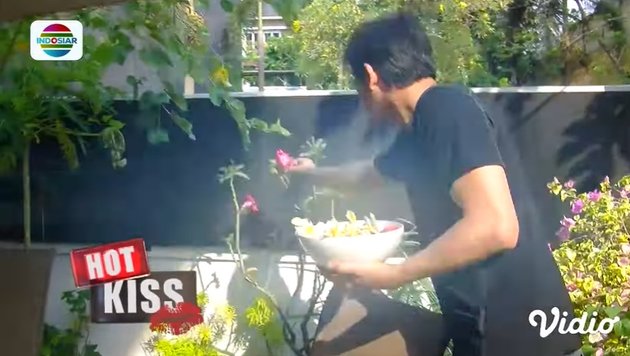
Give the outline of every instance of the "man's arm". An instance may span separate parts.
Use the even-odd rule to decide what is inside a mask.
[[[502,251],[514,248],[517,244],[519,231],[519,224],[504,169],[500,166],[492,165],[475,169],[456,180],[452,186],[451,193],[454,200],[462,209],[463,217],[441,236],[431,243],[424,249],[411,257],[398,267],[399,273],[406,283],[416,280],[449,272],[485,259]]]
[[[349,192],[364,188],[377,186],[383,184],[384,180],[375,167],[372,160],[364,160],[338,166],[320,167],[314,167],[311,169],[294,171],[306,177],[314,185],[328,187],[343,192]]]

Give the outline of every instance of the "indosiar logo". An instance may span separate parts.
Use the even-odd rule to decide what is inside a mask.
[[[31,56],[34,60],[43,61],[75,61],[81,59],[83,55],[83,26],[79,21],[73,20],[58,20],[54,21],[44,20],[38,20],[31,23],[30,34],[30,50]]]

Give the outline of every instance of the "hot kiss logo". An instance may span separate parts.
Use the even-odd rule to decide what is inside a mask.
[[[553,317],[548,323],[547,314],[541,310],[535,310],[530,313],[529,318],[529,323],[534,327],[540,327],[540,337],[545,338],[557,329],[560,334],[592,334],[596,332],[603,334],[607,334],[613,331],[614,325],[621,320],[619,317],[611,318],[603,318],[598,324],[597,319],[598,313],[594,311],[591,315],[584,313],[582,317],[573,319],[570,321],[567,320],[568,312],[563,312],[561,318],[559,309],[555,307],[550,310]]]

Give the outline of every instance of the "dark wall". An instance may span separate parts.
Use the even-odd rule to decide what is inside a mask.
[[[253,134],[253,145],[245,153],[233,122],[223,110],[213,107],[206,99],[191,99],[188,117],[193,123],[197,141],[192,141],[164,120],[171,133],[171,143],[155,146],[148,144],[141,130],[130,124],[126,129],[128,167],[117,171],[112,169],[105,153],[96,148],[90,151],[77,172],[68,172],[55,145],[42,144],[33,152],[33,239],[37,241],[93,244],[141,236],[150,244],[167,245],[196,245],[221,244],[232,223],[227,187],[219,185],[216,179],[218,168],[232,161],[246,163],[252,180],[239,186],[240,194],[251,193],[258,198],[263,215],[246,220],[244,227],[248,242],[255,245],[271,244],[278,246],[294,241],[286,224],[292,215],[293,205],[303,193],[298,185],[287,191],[268,172],[268,162],[278,147],[294,152],[311,134],[329,141],[326,163],[333,164],[370,155],[385,145],[387,141],[367,142],[363,137],[365,117],[358,107],[355,95],[328,96],[244,98],[250,116],[275,121],[278,117],[294,136],[287,138]],[[594,93],[526,94],[520,93],[478,94],[488,109],[509,133],[508,140],[513,149],[510,153],[531,189],[543,234],[552,237],[562,213],[560,206],[546,191],[546,183],[555,177],[577,179],[580,189],[592,189],[603,176],[617,177],[627,172],[629,155],[630,93],[624,92]],[[0,240],[19,240],[21,235],[21,194],[19,176],[0,179]],[[350,207],[360,213],[372,212],[382,218],[409,217],[408,205],[401,189],[368,192],[338,208]],[[121,103],[118,110],[122,119],[133,123],[134,108]]]

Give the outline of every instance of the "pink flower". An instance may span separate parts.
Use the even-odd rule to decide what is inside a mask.
[[[569,189],[570,189],[574,188],[575,182],[572,180],[570,180],[564,183],[564,188]]]
[[[630,255],[630,244],[626,243],[622,244],[621,245],[621,249],[623,254],[626,255]]]
[[[295,159],[290,155],[286,152],[280,149],[277,149],[275,157],[275,161],[278,167],[284,172],[289,171],[287,170],[295,164]]]
[[[619,193],[621,198],[628,198],[628,197],[630,194],[630,187],[624,187]]]
[[[584,203],[583,201],[578,199],[571,203],[571,212],[574,214],[580,214],[583,209],[584,205]]]
[[[554,252],[553,251],[552,247],[550,243],[547,244],[547,245],[550,252]]]
[[[254,214],[256,214],[259,212],[259,208],[255,199],[252,195],[248,194],[249,195],[246,195],[243,203],[241,207],[241,211],[245,211],[250,212]]]
[[[572,219],[565,216],[560,222],[562,226],[568,229],[569,229],[575,225],[575,221]]]
[[[569,229],[565,227],[561,227],[556,233],[556,235],[561,241],[565,241],[569,239],[570,235],[570,233]]]
[[[630,265],[630,259],[627,257],[620,257],[618,260],[618,265],[621,266],[626,266]]]
[[[566,287],[569,292],[573,292],[573,291],[577,290],[577,286],[575,284],[571,283],[566,286]]]
[[[604,352],[603,348],[598,348],[595,353],[594,355],[597,356],[604,356]]]
[[[602,193],[597,190],[595,190],[586,194],[589,200],[593,202],[597,202],[601,197]]]

